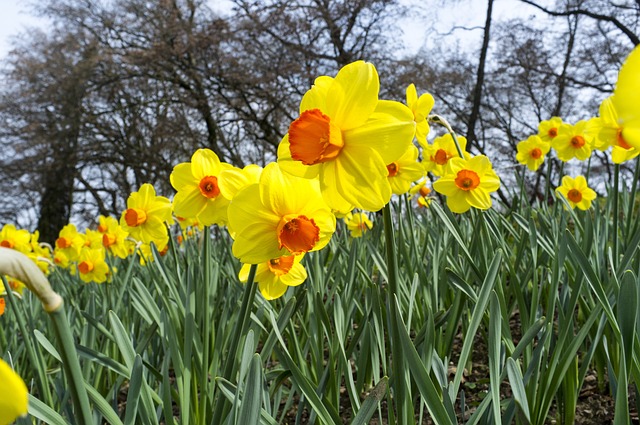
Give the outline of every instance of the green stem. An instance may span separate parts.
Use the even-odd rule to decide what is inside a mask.
[[[442,117],[436,114],[428,116],[428,120],[441,125],[446,128],[449,133],[452,137],[457,151],[460,158],[464,158],[464,151],[462,150],[456,135],[448,121]]]
[[[210,252],[211,248],[210,233],[210,226],[205,226],[203,234],[203,257],[202,261],[203,267],[203,289],[204,293],[203,298],[203,347],[202,374],[200,381],[202,388],[200,392],[199,413],[199,424],[206,425],[207,410],[207,400],[210,395],[209,386],[209,373],[210,367],[209,362],[210,340],[210,293],[211,277]]]
[[[613,212],[612,247],[614,266],[617,266],[618,262],[618,227],[619,213],[618,211],[619,207],[618,203],[619,195],[619,183],[620,165],[615,163],[614,170],[614,179],[613,202]]]
[[[626,220],[626,225],[625,227],[627,235],[629,239],[632,237],[631,222],[633,215],[634,208],[636,200],[636,193],[638,182],[640,178],[640,156],[636,158],[635,170],[634,173],[634,177],[632,181],[632,185],[629,197],[629,202],[627,215]]]

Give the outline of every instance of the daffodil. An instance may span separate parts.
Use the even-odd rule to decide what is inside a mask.
[[[567,124],[563,124],[559,127],[558,134],[550,144],[556,151],[559,159],[566,162],[574,158],[581,160],[587,160],[591,154],[593,141],[585,132],[587,122],[582,120],[573,125]]]
[[[616,165],[634,158],[640,154],[640,150],[628,144],[623,137],[623,128],[620,122],[619,116],[611,97],[609,97],[602,102],[599,109],[599,117],[590,119],[587,125],[587,132],[594,135],[595,143],[595,147],[601,150],[605,150],[612,145],[612,160]]]
[[[538,128],[538,135],[542,140],[544,142],[550,143],[558,134],[559,129],[563,122],[560,117],[552,117],[551,119],[540,122]]]
[[[45,274],[49,274],[52,265],[53,257],[52,253],[51,246],[45,243],[39,243],[39,233],[36,229],[30,236],[30,240],[31,252],[26,254],[30,258],[36,263],[41,271]]]
[[[80,279],[85,282],[89,282],[102,283],[106,281],[109,273],[109,267],[105,260],[105,250],[101,248],[94,248],[86,247],[81,250],[78,260],[77,268]]]
[[[0,246],[16,250],[25,254],[31,251],[30,241],[31,237],[30,233],[25,229],[18,229],[12,224],[5,224],[0,232]]]
[[[125,231],[133,238],[144,243],[148,244],[152,242],[156,244],[159,249],[163,249],[168,242],[168,236],[166,224],[172,221],[172,209],[171,202],[165,197],[157,196],[155,190],[151,184],[143,184],[140,188],[138,192],[131,193],[127,201],[127,208],[122,214],[120,220],[120,224]]]
[[[427,119],[435,103],[432,95],[428,93],[424,93],[418,97],[415,85],[412,83],[406,88],[406,104],[412,111],[416,125],[416,139],[420,145],[424,148],[427,146],[427,136],[430,130],[430,127]]]
[[[414,115],[408,107],[398,102],[378,100],[379,84],[377,71],[372,64],[359,61],[345,66],[340,70],[335,78],[324,76],[317,78],[313,87],[304,95],[300,107],[300,116],[290,125],[289,130],[278,147],[278,162],[284,171],[293,175],[309,179],[318,178],[322,194],[329,206],[336,211],[346,212],[355,207],[371,211],[378,211],[389,201],[392,193],[387,177],[387,165],[397,160],[407,149],[412,142],[415,131]]]
[[[102,235],[101,242],[103,248],[107,250],[110,254],[123,259],[128,256],[132,242],[128,238],[129,233],[122,228],[115,217],[104,217],[99,226],[98,231],[102,230],[101,235]]]
[[[526,165],[529,170],[536,171],[542,164],[551,147],[550,143],[543,141],[538,135],[533,135],[526,140],[522,141],[517,144],[517,149],[516,160],[520,163]]]
[[[265,299],[272,300],[281,297],[290,286],[298,286],[306,280],[307,276],[306,270],[300,262],[304,254],[290,255],[277,258],[258,264],[254,280],[258,283],[261,293]],[[248,282],[248,277],[250,269],[250,264],[244,264],[239,273],[239,280],[244,283]]]
[[[261,174],[259,183],[247,186],[236,194],[229,207],[229,230],[234,239],[232,250],[235,256],[242,262],[248,264],[258,264],[287,255],[298,254],[321,249],[328,243],[335,229],[335,217],[323,198],[317,181],[296,177],[281,171],[277,163],[269,163]]]
[[[401,195],[408,192],[412,183],[422,178],[425,174],[424,166],[418,161],[419,150],[414,145],[410,145],[407,151],[397,160],[387,165],[388,177],[393,193],[397,195]]]
[[[349,231],[352,238],[362,237],[365,232],[372,229],[373,224],[369,218],[364,212],[359,212],[353,213],[349,212],[344,218],[344,221]]]
[[[0,398],[0,425],[7,425],[13,422],[19,417],[27,414],[28,404],[28,391],[24,382],[17,373],[15,373],[7,363],[0,359],[0,394],[3,394]]]
[[[452,212],[459,213],[464,213],[472,207],[484,210],[490,208],[492,203],[490,193],[496,191],[501,184],[487,156],[481,155],[469,159],[453,158],[449,161],[445,174],[433,184],[434,189],[447,197],[447,204]]]
[[[55,242],[54,258],[57,251],[63,253],[63,254],[67,261],[75,261],[78,257],[80,251],[84,245],[85,241],[84,235],[80,234],[74,224],[69,223],[60,230],[59,235]]]
[[[413,200],[414,196],[419,207],[428,207],[433,199],[433,197],[429,196],[431,193],[431,189],[425,185],[427,184],[426,179],[417,182],[417,184],[410,188],[409,193]]]
[[[171,184],[177,192],[173,201],[173,207],[176,215],[187,218],[197,218],[199,222],[206,226],[214,224],[222,225],[226,223],[229,200],[221,194],[219,178],[222,171],[233,167],[229,164],[221,162],[216,154],[208,149],[199,149],[192,155],[191,162],[178,164],[174,168],[170,176]]]
[[[435,138],[432,144],[425,147],[423,154],[423,163],[425,171],[430,172],[436,176],[442,176],[449,160],[453,158],[460,158],[459,154],[452,136],[447,132],[445,135]],[[471,157],[466,151],[466,145],[467,141],[465,137],[457,135],[455,136],[466,158]]]
[[[619,116],[619,123],[622,129],[621,138],[628,144],[636,149],[640,149],[640,47],[636,47],[627,58],[623,64],[619,73],[618,78],[612,99],[613,104]]]
[[[569,176],[564,176],[562,179],[561,186],[556,189],[556,193],[563,196],[568,202],[572,209],[576,207],[582,210],[586,210],[590,208],[592,202],[596,197],[596,193],[593,189],[589,188],[586,180],[584,176],[580,175],[575,178],[575,179]]]

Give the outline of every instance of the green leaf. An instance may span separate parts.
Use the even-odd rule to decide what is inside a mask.
[[[53,425],[70,425],[60,415],[48,406],[41,401],[30,394],[29,393],[28,409],[28,413],[34,417],[48,424]]]
[[[366,397],[356,415],[350,425],[365,425],[369,423],[369,421],[375,412],[385,395],[388,383],[388,377],[384,376]]]
[[[260,418],[261,407],[262,401],[262,387],[263,375],[260,354],[255,354],[252,359],[245,384],[244,394],[242,398],[242,408],[237,423],[239,425],[258,425]]]

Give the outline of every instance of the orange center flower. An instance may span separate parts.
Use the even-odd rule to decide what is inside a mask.
[[[220,190],[217,183],[217,177],[213,176],[207,176],[202,178],[199,184],[199,188],[203,196],[210,198],[216,198],[220,194]]]
[[[455,180],[455,184],[462,190],[467,191],[474,189],[480,185],[480,179],[476,172],[469,170],[464,169],[458,172]]]
[[[530,155],[532,158],[537,160],[538,159],[542,156],[542,152],[541,149],[537,148],[535,148],[531,150]]]
[[[271,259],[267,264],[269,270],[277,276],[281,276],[287,274],[291,269],[294,263],[295,256],[285,256],[275,259]]]
[[[447,163],[448,157],[448,156],[447,152],[443,149],[438,149],[435,154],[431,159],[437,164],[439,165],[443,165]]]
[[[140,225],[146,222],[147,216],[145,211],[137,208],[130,208],[125,211],[125,221],[129,227],[135,227]]]
[[[575,189],[572,189],[568,191],[567,197],[571,202],[575,203],[579,203],[582,199],[582,194],[579,190]]]
[[[333,160],[338,156],[344,144],[341,131],[338,127],[331,123],[330,118],[317,109],[311,109],[303,112],[289,127],[289,136],[290,150],[292,159],[300,161],[306,165],[312,165]]]
[[[632,148],[632,146],[627,143],[624,139],[622,135],[622,129],[618,129],[617,134],[617,145],[622,148],[628,150]]]
[[[107,226],[102,224],[101,224],[97,226],[97,231],[101,233],[106,233],[107,231]]]
[[[575,135],[570,141],[571,145],[575,148],[578,149],[585,145],[585,141],[583,137],[579,135]]]
[[[550,128],[547,133],[550,138],[555,138],[557,135],[557,128],[553,127],[555,128]]]
[[[63,237],[59,237],[56,241],[55,243],[58,248],[62,249],[69,248],[71,245],[71,241],[67,238]]]
[[[397,163],[395,162],[390,163],[392,164],[387,165],[388,175],[388,177],[393,177],[397,175],[398,173],[399,168]]]
[[[107,248],[108,248],[116,242],[116,238],[115,235],[104,233],[106,234],[103,234],[102,242],[104,247]]]
[[[293,218],[284,217],[279,224],[277,229],[279,244],[279,248],[286,247],[291,253],[296,254],[310,251],[319,240],[319,228],[316,224],[313,219],[310,219],[303,215],[300,215]]]
[[[14,246],[14,245],[13,241],[7,240],[3,240],[0,242],[0,246],[7,248],[13,248]]]
[[[421,186],[419,190],[419,194],[424,197],[428,196],[431,192],[431,191],[432,190],[425,186]]]
[[[89,273],[90,272],[94,269],[94,264],[90,261],[86,260],[78,264],[78,269],[80,273],[85,274]]]

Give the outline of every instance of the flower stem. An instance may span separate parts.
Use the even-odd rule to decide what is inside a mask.
[[[210,226],[205,226],[203,234],[203,257],[202,261],[203,267],[203,318],[203,348],[202,375],[200,382],[202,387],[198,411],[201,413],[199,419],[201,425],[206,425],[207,400],[210,394],[209,387],[209,374],[210,366],[209,362],[210,336],[211,331],[210,326],[210,297],[211,275],[211,257],[210,252],[211,248],[210,231]]]
[[[464,151],[462,150],[456,135],[448,121],[442,117],[436,114],[428,116],[428,120],[441,125],[446,128],[451,135],[460,158],[464,158]]]
[[[618,203],[619,195],[619,183],[620,165],[615,163],[614,170],[614,179],[613,202],[613,216],[612,243],[612,247],[614,266],[618,267],[617,266],[618,262],[618,233],[619,207]]]
[[[636,158],[636,163],[635,167],[634,176],[630,193],[628,209],[626,220],[626,224],[625,228],[627,233],[627,236],[631,237],[632,233],[631,228],[631,222],[633,215],[634,208],[636,199],[636,194],[638,183],[639,178],[640,180],[640,156]]]

